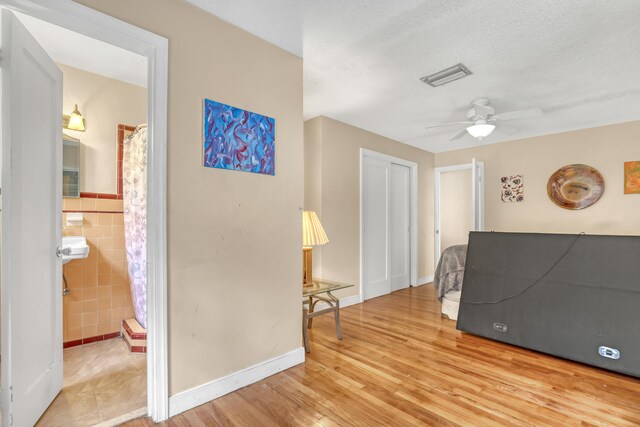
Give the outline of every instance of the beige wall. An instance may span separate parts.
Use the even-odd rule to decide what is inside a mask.
[[[621,124],[594,128],[483,146],[475,148],[436,154],[436,166],[443,166],[468,162],[474,157],[479,161],[485,161],[485,226],[487,230],[510,231],[576,233],[583,231],[590,234],[640,234],[640,195],[623,195],[623,165],[625,161],[640,160],[640,121]],[[582,163],[595,167],[603,175],[606,187],[602,198],[594,205],[583,210],[573,211],[557,207],[547,196],[546,189],[548,178],[560,167],[574,163]],[[522,174],[524,185],[524,203],[503,203],[500,198],[500,176]]]
[[[310,120],[304,123],[304,210],[315,210],[321,222],[324,225],[322,211],[322,124],[321,120]],[[322,277],[322,249],[319,247],[313,250],[312,258],[313,262],[313,277]]]
[[[357,286],[338,294],[342,297],[357,294],[359,281],[359,241],[360,219],[359,207],[360,193],[360,147],[408,160],[418,164],[418,278],[433,274],[433,168],[434,156],[430,153],[325,117],[318,117],[305,122],[305,208],[316,210],[330,240],[329,244],[314,249],[314,264],[321,260],[314,273],[324,278],[351,283]]]
[[[302,60],[183,1],[129,0],[81,0],[79,2],[163,36],[169,39],[168,193],[169,351],[170,395],[194,387],[301,347],[301,211],[303,200]],[[275,177],[202,167],[202,102],[205,97],[273,117],[276,121],[276,154]]]
[[[58,64],[63,73],[63,112],[70,115],[76,103],[80,111],[85,118],[86,132],[80,132],[64,129],[64,133],[81,140],[80,155],[80,191],[84,192],[116,194],[116,181],[117,135],[117,124],[135,126],[147,122],[147,92],[146,88],[116,80],[64,65]]]
[[[466,244],[468,240],[469,231],[473,228],[472,199],[471,169],[462,169],[464,170],[450,171],[441,173],[440,178],[440,220],[441,252],[452,245]]]

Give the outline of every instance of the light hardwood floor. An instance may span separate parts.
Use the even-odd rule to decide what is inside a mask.
[[[315,319],[311,337],[311,351],[305,363],[172,418],[164,426],[298,426],[403,426],[426,425],[451,426],[640,426],[640,379],[626,376],[462,333],[456,330],[453,321],[441,319],[434,289],[426,285],[397,292],[341,310],[344,341],[337,341],[332,316],[321,316]],[[126,424],[132,427],[154,425],[149,419],[139,419]]]

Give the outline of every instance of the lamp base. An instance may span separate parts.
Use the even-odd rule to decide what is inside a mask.
[[[303,248],[303,287],[308,287],[313,286],[312,279],[312,248],[310,247],[308,248]]]

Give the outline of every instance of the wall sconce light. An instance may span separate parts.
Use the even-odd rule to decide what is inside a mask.
[[[85,130],[84,118],[79,111],[76,103],[73,112],[69,115],[63,115],[63,127],[67,129],[72,130],[84,132]]]

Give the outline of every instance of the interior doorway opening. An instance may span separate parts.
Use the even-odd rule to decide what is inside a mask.
[[[146,239],[146,229],[136,229],[135,220],[142,226],[146,223],[144,184],[132,189],[132,184],[146,182],[146,140],[133,139],[135,132],[146,135],[147,109],[147,58],[20,13],[14,13],[18,20],[53,61],[62,74],[62,175],[57,178],[62,180],[62,250],[71,253],[62,255],[62,317],[63,375],[62,390],[49,406],[36,425],[68,425],[83,422],[99,424],[131,414],[138,416],[146,414],[146,327],[146,309],[138,299],[146,302],[146,276],[134,272],[147,262],[141,257]],[[141,193],[135,202],[132,196],[134,191]],[[121,121],[135,126],[122,125]]]
[[[435,265],[437,265],[443,251],[448,247],[467,243],[469,231],[482,231],[484,227],[484,162],[476,162],[474,158],[471,163],[440,167],[435,168],[435,222]]]
[[[63,0],[50,7],[31,0],[18,1],[1,0],[3,41],[2,142],[2,419],[4,424],[33,425],[69,378],[70,392],[93,393],[93,406],[98,406],[100,419],[88,412],[80,414],[89,423],[111,421],[128,412],[111,398],[123,392],[122,384],[148,366],[149,376],[139,375],[131,382],[142,388],[133,404],[140,405],[128,414],[133,417],[148,414],[158,422],[168,417],[166,346],[166,166],[167,40],[78,4]],[[144,306],[148,313],[147,352],[132,356],[136,363],[125,360],[135,350],[116,337],[122,332],[123,318],[137,318],[135,298],[128,285],[128,240],[124,235],[127,200],[122,185],[122,148],[116,140],[116,126],[105,151],[113,151],[113,162],[104,161],[108,154],[95,155],[101,148],[87,143],[100,138],[94,134],[89,138],[89,129],[109,128],[101,123],[109,113],[98,110],[95,93],[78,109],[79,92],[63,100],[62,76],[73,75],[76,81],[90,77],[103,81],[93,87],[107,97],[115,92],[104,80],[125,81],[131,85],[122,110],[132,96],[131,83],[102,72],[100,58],[120,65],[137,61],[137,73],[148,85],[141,99],[143,116],[117,122],[132,123],[136,133],[143,128],[149,133],[148,170],[145,176],[147,207],[145,233],[148,239],[141,246],[148,256],[138,267],[149,284]],[[115,188],[100,189],[100,180],[105,174],[97,163],[87,168],[92,155],[109,165],[111,176],[104,180]],[[75,38],[65,53],[49,45],[53,39]],[[81,165],[71,166],[63,162],[63,152],[75,149]],[[86,137],[77,138],[79,129],[70,125],[76,115],[85,126]],[[69,425],[82,420],[53,418],[43,425]],[[90,389],[86,375],[95,375],[103,394]],[[45,232],[36,236],[28,224],[47,224]],[[42,281],[33,280],[28,264],[33,263],[31,271],[45,270]],[[26,323],[19,313],[43,313]],[[77,191],[79,197],[62,198],[63,182],[66,191]],[[62,133],[63,111],[69,115],[65,137]],[[111,53],[97,52],[99,44],[111,46]],[[89,59],[86,66],[70,63],[75,59]],[[46,35],[47,28],[57,27],[57,36]],[[79,413],[64,407],[58,410],[73,416]],[[125,56],[116,61],[112,52],[120,50]],[[66,237],[74,241],[62,244],[63,225]],[[26,211],[31,221],[20,220]],[[64,261],[70,261],[65,267],[65,280],[62,273]],[[86,187],[93,177],[95,188]],[[30,258],[36,253],[44,262]],[[105,360],[107,352],[116,359]],[[43,339],[30,340],[30,334]]]

